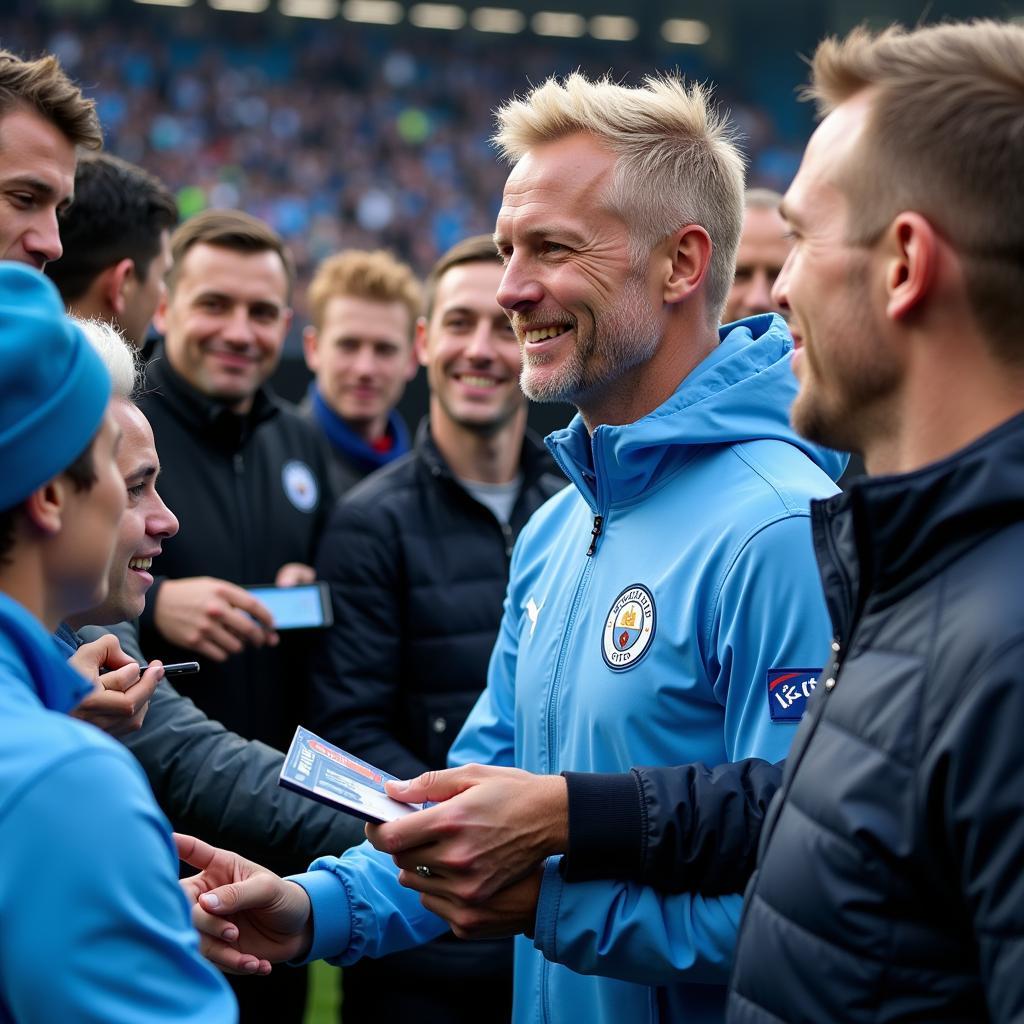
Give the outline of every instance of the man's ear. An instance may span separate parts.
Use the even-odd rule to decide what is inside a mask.
[[[940,240],[935,230],[926,218],[915,212],[903,212],[894,219],[884,237],[882,251],[885,262],[886,313],[892,320],[903,320],[918,308],[930,293],[936,277]]]
[[[318,351],[319,336],[315,326],[309,325],[304,328],[302,336],[302,342],[304,359],[308,369],[315,375],[318,371],[319,364]]]
[[[121,317],[127,305],[129,292],[137,283],[134,271],[135,265],[131,258],[124,258],[102,271],[97,282],[99,292],[104,304],[117,319]]]
[[[166,336],[167,332],[167,319],[170,300],[170,290],[166,288],[162,290],[160,299],[152,321],[153,325],[159,334]]]
[[[422,316],[418,318],[415,328],[413,347],[413,361],[425,367],[429,364],[427,320]],[[407,379],[411,380],[415,373],[415,369]]]
[[[38,532],[48,536],[54,536],[59,533],[62,527],[67,508],[67,501],[72,484],[66,477],[58,476],[33,491],[24,502],[25,513],[30,523]]]
[[[706,276],[712,255],[712,243],[707,230],[698,225],[687,225],[674,233],[668,241],[668,263],[663,283],[662,296],[664,302],[671,304],[677,303],[693,295],[700,287]]]

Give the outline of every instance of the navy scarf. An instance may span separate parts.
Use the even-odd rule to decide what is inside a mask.
[[[382,467],[410,450],[410,441],[408,431],[400,415],[393,409],[389,414],[387,432],[392,439],[392,447],[387,451],[379,451],[352,430],[340,416],[326,403],[313,380],[310,384],[309,393],[313,416],[332,446],[362,471],[367,473]]]

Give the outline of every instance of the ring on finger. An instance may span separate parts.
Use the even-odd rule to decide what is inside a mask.
[[[428,878],[432,877],[432,871],[428,866],[421,864],[415,866],[415,873],[422,878]]]

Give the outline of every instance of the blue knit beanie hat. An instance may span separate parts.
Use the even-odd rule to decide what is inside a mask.
[[[20,263],[0,262],[0,511],[12,508],[29,496],[32,492],[67,468],[86,450],[100,426],[109,400],[111,387],[108,371],[82,331],[67,316],[56,287],[41,273]]]

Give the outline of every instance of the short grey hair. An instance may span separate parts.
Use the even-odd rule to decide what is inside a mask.
[[[705,285],[709,312],[717,324],[731,286],[743,214],[744,160],[736,144],[733,126],[712,104],[710,88],[669,75],[645,77],[641,86],[629,87],[614,83],[608,75],[594,82],[577,71],[560,81],[553,76],[522,98],[513,97],[497,111],[497,131],[493,139],[503,158],[513,165],[533,147],[578,133],[588,133],[619,157],[606,201],[630,226],[633,261],[646,257],[663,238],[686,224],[702,225],[712,240],[712,255]]]
[[[112,397],[133,401],[140,386],[141,366],[136,348],[111,323],[98,319],[84,319],[72,316],[71,320],[81,329],[107,368],[112,384]]]

